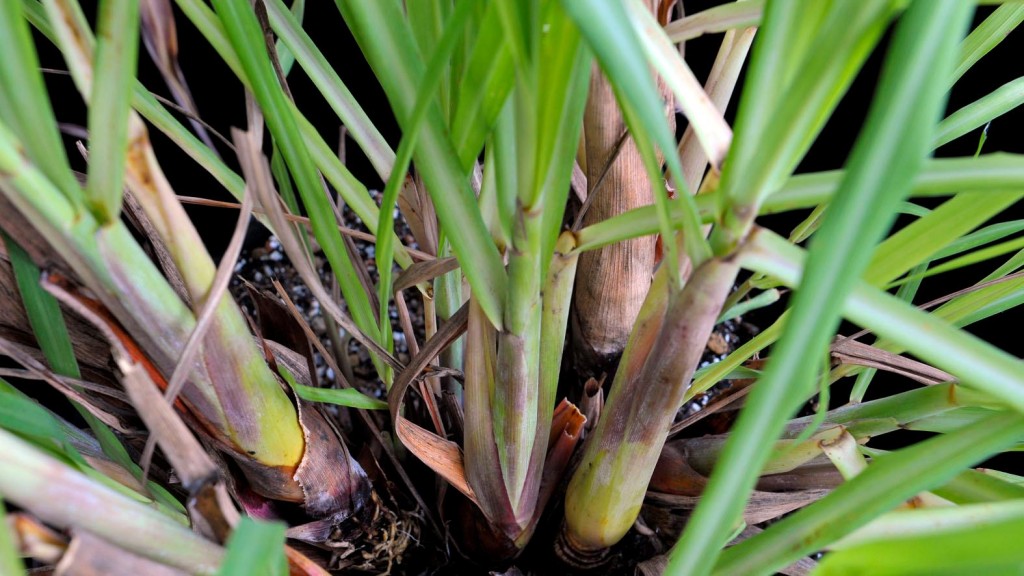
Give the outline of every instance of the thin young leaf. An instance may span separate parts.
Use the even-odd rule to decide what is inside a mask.
[[[120,214],[129,132],[131,89],[137,61],[139,26],[139,2],[135,0],[102,0],[99,5],[97,38],[93,52],[93,69],[94,79],[89,100],[89,164],[86,188],[86,201],[101,224],[116,220]]]
[[[972,103],[967,105],[953,113],[939,124],[934,144],[936,148],[964,135],[977,128],[984,126],[1000,116],[1007,113],[1024,104],[1024,78],[1019,78],[1005,84],[991,93]]]
[[[395,154],[319,49],[302,28],[300,21],[285,5],[283,0],[270,0],[265,3],[271,26],[295,57],[299,64],[321,92],[353,138],[360,146],[381,178],[386,181],[393,167]]]
[[[723,311],[717,322],[722,323],[752,311],[769,306],[778,301],[781,297],[779,290],[773,288],[765,291],[753,297],[738,303],[727,310]]]
[[[386,402],[369,396],[353,388],[335,389],[320,388],[297,383],[291,374],[279,366],[279,372],[289,384],[294,392],[301,398],[312,402],[325,403],[355,408],[373,410],[385,410],[389,407]]]
[[[948,81],[948,85],[952,85],[979,60],[1007,37],[1024,19],[1024,5],[1014,2],[1006,2],[997,7],[986,19],[967,36],[961,44],[956,66]]]

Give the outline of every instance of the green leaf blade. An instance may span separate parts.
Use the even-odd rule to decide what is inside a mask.
[[[902,18],[886,60],[877,97],[849,161],[847,172],[823,225],[812,244],[811,256],[792,305],[792,316],[766,370],[738,420],[701,501],[670,558],[669,570],[696,575],[706,574],[741,513],[745,499],[737,495],[749,493],[768,454],[761,449],[762,439],[777,437],[785,420],[813,390],[813,363],[804,361],[806,354],[823,353],[839,321],[839,306],[868,263],[872,247],[882,236],[930,148],[931,137],[943,104],[947,70],[952,67],[954,55],[947,39],[965,27],[971,6],[954,0],[941,3],[916,2]]]
[[[130,104],[138,51],[139,21],[139,2],[135,0],[102,0],[99,5],[98,32],[93,57],[94,80],[89,101],[89,165],[86,189],[87,202],[101,224],[116,220],[120,214],[129,133]]]
[[[288,564],[284,549],[286,525],[280,522],[265,522],[246,517],[242,517],[229,538],[223,562],[217,573],[218,576],[239,576],[245,574],[263,574],[269,576],[285,576],[288,572]]]

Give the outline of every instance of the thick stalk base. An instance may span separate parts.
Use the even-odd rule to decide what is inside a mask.
[[[554,544],[555,555],[568,566],[578,570],[593,570],[601,567],[609,560],[608,547],[595,550],[586,549],[574,540],[564,521]]]

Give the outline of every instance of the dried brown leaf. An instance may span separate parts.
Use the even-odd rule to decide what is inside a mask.
[[[53,530],[34,517],[26,513],[7,514],[7,523],[15,537],[19,551],[22,556],[35,559],[45,564],[53,564],[59,561],[67,548],[68,544],[66,537]]]
[[[136,409],[149,430],[151,441],[158,444],[186,488],[190,491],[195,491],[202,483],[215,480],[218,470],[191,431],[160,392],[158,388],[143,368],[126,356],[119,354],[117,359],[124,386]]]
[[[436,278],[459,268],[459,264],[456,258],[452,257],[446,257],[415,263],[401,273],[395,280],[393,287],[393,291],[397,293],[422,283],[425,283]]]
[[[417,243],[428,253],[437,255],[438,241],[437,220],[432,201],[419,179],[407,176],[400,191],[398,199],[398,206]]]
[[[464,459],[461,448],[453,442],[445,440],[402,417],[398,417],[396,421],[396,433],[406,447],[431,469],[474,503],[478,504],[476,496],[466,479]]]
[[[409,386],[440,352],[461,336],[468,326],[469,312],[469,305],[463,305],[441,328],[433,337],[428,340],[418,354],[410,361],[409,366],[398,372],[394,382],[388,394],[388,400],[393,422],[397,422],[405,394]]]
[[[777,517],[810,504],[819,500],[829,493],[829,489],[815,489],[792,492],[776,492],[754,491],[744,511],[743,516],[744,521],[749,524],[757,524]],[[700,500],[700,496],[692,496],[672,495],[649,491],[646,496],[646,504],[669,509],[674,513],[689,516],[688,512],[693,510]]]
[[[948,373],[924,363],[907,358],[857,341],[850,338],[839,338],[831,346],[831,356],[840,363],[870,367],[904,376],[926,385],[931,385],[949,382],[956,382],[956,377]]]
[[[203,122],[196,120],[199,116],[196,105],[178,61],[178,44],[174,16],[170,0],[142,0],[140,5],[141,31],[142,38],[147,51],[159,70],[178,105],[186,112],[195,131],[204,144],[216,155],[217,152]]]
[[[301,327],[308,341],[314,345],[334,372],[339,383],[346,388],[352,387],[325,348],[304,319],[281,285],[275,281],[275,287],[296,324]],[[390,442],[380,441],[379,444],[398,473],[409,492],[428,518],[438,535],[443,533],[412,481],[406,472],[402,463],[395,454]],[[373,418],[366,410],[357,410],[357,413],[375,438],[379,440],[383,437],[381,432]],[[268,341],[270,347],[274,350],[274,343]]]

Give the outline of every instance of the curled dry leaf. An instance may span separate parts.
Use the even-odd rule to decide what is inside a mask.
[[[922,362],[916,361],[849,338],[839,338],[832,344],[831,355],[838,363],[870,367],[904,376],[926,385],[931,385],[949,382],[956,382],[956,377],[946,372]]]
[[[400,191],[398,199],[398,205],[417,243],[427,252],[431,254],[437,255],[438,240],[437,219],[432,201],[426,191],[419,178],[407,176]]]
[[[397,434],[405,446],[422,461],[475,503],[476,497],[466,478],[464,461],[462,451],[458,445],[421,428],[400,415],[405,393],[419,375],[440,352],[458,338],[465,331],[468,324],[469,306],[464,306],[449,319],[433,337],[429,339],[407,367],[397,375],[388,396],[388,403]]]
[[[7,522],[16,539],[19,552],[22,556],[35,559],[45,564],[53,564],[59,561],[67,548],[68,544],[66,537],[48,527],[37,519],[25,513],[7,514]]]
[[[831,491],[827,489],[814,489],[794,492],[777,492],[753,491],[742,517],[747,524],[757,524],[780,516],[818,501]],[[649,518],[658,517],[660,521],[654,522],[671,538],[677,537],[690,514],[700,500],[700,496],[687,496],[648,492],[645,501],[645,516]]]
[[[178,61],[178,46],[175,21],[171,3],[167,0],[142,0],[140,7],[141,24],[140,29],[147,51],[159,70],[179,106],[186,112],[193,127],[199,137],[208,148],[216,155],[216,149],[206,129],[205,123],[198,120],[198,111]]]

